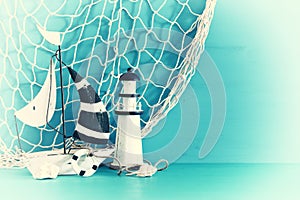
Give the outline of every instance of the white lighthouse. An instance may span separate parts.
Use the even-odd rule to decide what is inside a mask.
[[[122,166],[129,167],[135,165],[143,165],[142,144],[141,132],[140,119],[140,115],[144,112],[141,108],[141,104],[137,105],[136,98],[140,96],[140,95],[136,93],[136,82],[140,80],[139,76],[132,72],[132,68],[128,68],[127,73],[121,74],[120,80],[123,85],[123,90],[119,95],[121,99],[120,103],[115,111],[118,116],[117,129],[115,153],[115,157],[119,160]],[[111,166],[118,166],[118,162],[113,162]]]

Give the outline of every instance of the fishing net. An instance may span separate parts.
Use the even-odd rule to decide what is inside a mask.
[[[62,131],[62,106],[60,102],[60,82],[58,78],[56,86],[57,99],[54,114],[50,121],[51,127],[47,124],[37,127],[30,126],[14,118],[14,113],[29,103],[36,96],[43,86],[49,71],[49,59],[56,51],[58,47],[46,41],[37,29],[37,25],[49,31],[61,32],[62,61],[75,70],[89,82],[100,96],[110,116],[111,141],[113,142],[116,130],[117,118],[114,113],[120,99],[119,94],[122,88],[118,78],[130,67],[139,75],[141,80],[137,86],[137,93],[141,94],[137,101],[141,103],[144,112],[141,118],[142,134],[145,138],[155,125],[175,106],[193,75],[203,49],[213,15],[216,0],[163,0],[159,1],[143,0],[90,0],[70,1],[64,0],[50,1],[0,0],[0,146],[0,167],[22,166],[22,159],[26,157],[26,153],[62,147],[63,137],[52,128]],[[74,84],[64,65],[63,70],[63,80],[65,119],[65,127],[67,136],[72,135],[78,116],[79,98]],[[58,77],[59,71],[58,62],[54,60],[55,73]]]

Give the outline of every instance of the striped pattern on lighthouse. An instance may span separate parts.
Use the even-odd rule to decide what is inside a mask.
[[[108,114],[104,105],[100,98],[88,81],[82,77],[74,70],[69,67],[68,66],[68,70],[79,94],[80,100],[80,106],[78,119],[73,136],[76,140],[77,139],[84,141],[88,143],[97,144],[107,144],[110,135],[109,128],[109,119]]]

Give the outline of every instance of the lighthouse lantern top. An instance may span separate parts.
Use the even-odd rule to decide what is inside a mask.
[[[133,68],[128,68],[126,73],[122,74],[120,77],[120,81],[140,81],[140,79],[138,75],[133,72]]]

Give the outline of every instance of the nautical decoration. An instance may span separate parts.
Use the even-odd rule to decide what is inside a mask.
[[[68,85],[62,83],[70,82],[67,74],[62,74],[61,61],[61,52],[70,65],[76,67],[88,61],[88,72],[91,77],[95,73],[89,68],[97,62],[96,66],[106,66],[101,71],[101,81],[94,83],[102,89],[114,93],[119,76],[129,65],[139,72],[141,80],[146,84],[141,90],[139,100],[143,105],[143,109],[150,115],[142,115],[142,136],[145,137],[160,120],[164,118],[175,105],[193,76],[207,36],[214,11],[216,0],[201,1],[199,5],[196,0],[186,2],[183,6],[180,1],[167,1],[160,7],[167,10],[170,6],[176,10],[182,10],[185,12],[158,13],[156,3],[149,1],[145,4],[120,5],[120,1],[105,0],[89,3],[80,0],[78,4],[68,4],[66,0],[62,1],[42,1],[34,10],[31,4],[26,6],[27,10],[22,6],[14,6],[13,23],[10,23],[11,14],[10,9],[3,9],[1,15],[1,22],[9,31],[2,30],[3,46],[7,51],[0,51],[0,60],[5,61],[0,72],[0,81],[5,92],[0,92],[0,101],[4,110],[19,109],[18,104],[13,101],[28,92],[22,89],[23,85],[18,79],[26,80],[17,74],[25,73],[29,63],[33,63],[41,70],[40,61],[44,56],[46,52],[54,52],[61,69],[56,68],[56,73],[68,80],[62,81],[56,91],[61,90],[61,98],[57,98],[56,115],[62,114],[53,121],[56,134],[48,134],[49,128],[41,127],[28,131],[27,126],[22,126],[18,135],[21,142],[26,143],[24,151],[39,151],[43,149],[60,147],[61,137],[67,140],[67,146],[70,140],[66,139],[64,109],[73,102]],[[0,129],[1,134],[0,141],[0,152],[4,152],[5,156],[0,156],[0,166],[20,166],[18,151],[14,150],[16,139],[9,120],[11,112],[6,112],[0,115],[0,121],[4,122]],[[113,13],[121,13],[125,6],[129,13],[139,11],[133,16],[118,15],[118,21]],[[105,103],[113,108],[117,107],[113,98],[107,97]],[[77,118],[68,116],[68,124],[76,123]],[[64,51],[56,51],[55,45],[65,47]],[[32,85],[37,85],[36,78],[27,80]],[[110,124],[111,130],[117,130],[116,123]],[[111,21],[109,26],[98,17]],[[165,29],[165,24],[172,24],[176,21],[176,26],[169,26]],[[136,20],[146,26],[135,26]],[[44,39],[36,37],[38,30]],[[12,80],[6,80],[6,75],[12,75]],[[68,98],[64,100],[63,90],[67,93]],[[40,27],[34,28],[32,22],[36,22]],[[156,20],[161,14],[165,16],[160,20]],[[60,32],[47,31],[53,29]],[[22,26],[15,26],[15,24],[22,24]],[[12,158],[7,161],[6,156]],[[197,8],[191,9],[197,4]],[[28,17],[33,20],[28,21]],[[14,71],[16,76],[14,81]],[[11,164],[11,160],[16,160]]]
[[[86,177],[91,176],[95,173],[98,168],[99,163],[97,161],[92,155],[89,155],[89,150],[87,149],[82,149],[78,151],[77,151],[72,157],[71,163],[74,170],[78,175]],[[87,159],[89,159],[91,163],[91,167],[88,169],[81,168],[79,165],[80,158],[84,156],[86,156],[85,161],[85,163]]]
[[[116,143],[115,157],[119,160],[122,166],[129,166],[138,165],[138,166],[143,164],[142,145],[141,129],[140,122],[140,115],[144,112],[141,109],[141,104],[137,107],[136,97],[140,96],[136,92],[136,82],[140,80],[137,74],[133,73],[133,69],[129,67],[128,71],[120,76],[120,80],[123,84],[123,93],[119,94],[123,101],[124,102],[120,104],[115,112],[118,116],[117,130]],[[112,163],[112,167],[117,164],[116,162]]]
[[[153,165],[152,164],[152,163],[148,161],[139,167],[138,170],[133,171],[129,169],[129,167],[126,168],[126,171],[129,173],[125,174],[128,176],[135,175],[139,177],[150,177],[154,175],[157,171],[162,171],[168,168],[169,164],[167,160],[163,159],[161,159]],[[158,168],[159,165],[161,165],[161,163],[164,163],[164,166],[162,168]]]
[[[58,46],[61,45],[61,41],[60,37],[61,33],[60,32],[48,31],[38,25],[37,26],[37,27],[39,31],[44,38],[45,39],[50,43]]]
[[[56,150],[47,151],[35,152],[28,155],[28,161],[27,168],[33,176],[35,178],[41,179],[46,178],[56,178],[57,175],[75,175],[76,173],[73,169],[71,163],[72,154],[62,154],[61,150],[56,149]],[[58,166],[58,172],[54,169]],[[43,173],[38,172],[42,169]]]
[[[89,84],[87,80],[83,78],[74,70],[68,67],[69,72],[73,81],[74,81],[80,97],[80,104],[79,115],[75,130],[73,136],[76,140],[77,139],[84,141],[88,143],[97,144],[107,144],[110,135],[109,126],[109,121],[108,114],[104,105],[97,93],[95,91],[93,87]]]
[[[21,109],[15,112],[15,116],[21,121],[26,124],[33,127],[37,127],[45,125],[48,121],[50,119],[51,119],[54,113],[56,104],[56,88],[55,67],[54,69],[52,62],[52,58],[50,61],[50,68],[48,74],[42,87],[39,92],[35,97],[34,99]]]
[[[63,82],[63,75],[62,64],[61,45],[61,32],[49,31],[43,28],[38,25],[36,25],[38,30],[45,40],[52,44],[56,45],[58,46],[58,50],[56,52],[55,56],[59,62],[60,85],[61,101],[62,119],[62,132],[63,140],[64,154],[66,154],[66,142],[65,123],[64,99]]]
[[[149,177],[153,175],[157,172],[157,168],[153,166],[146,163],[142,165],[141,165],[139,169],[136,171],[130,172],[125,175],[129,176],[134,175],[141,177]]]
[[[15,116],[21,121],[26,124],[30,126],[37,127],[45,125],[48,121],[48,120],[52,118],[56,104],[56,84],[55,67],[53,67],[52,58],[50,60],[50,69],[47,77],[40,91],[36,97],[23,108],[15,112]],[[60,34],[59,32],[47,31],[38,25],[36,26],[40,33],[49,43],[57,45],[61,45]]]
[[[61,150],[55,150],[39,152],[33,153],[28,156],[29,161],[27,167],[28,169],[35,179],[55,178],[59,175],[80,175],[84,174],[84,176],[91,176],[95,171],[93,166],[95,165],[98,167],[102,163],[108,158],[110,158],[115,148],[103,148],[95,150],[87,149],[72,150],[67,154],[62,154]],[[82,156],[87,156],[87,158],[83,160]],[[84,170],[86,172],[80,172]],[[57,168],[59,169],[57,172]]]
[[[46,162],[44,162],[37,165],[30,165],[27,167],[30,172],[32,175],[34,179],[53,179],[57,177],[59,173],[59,167],[56,165],[52,163]]]

